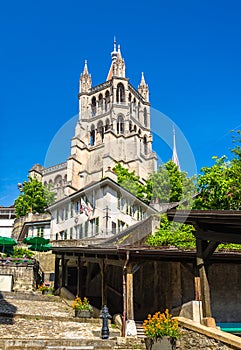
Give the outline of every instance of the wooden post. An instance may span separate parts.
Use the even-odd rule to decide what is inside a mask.
[[[195,277],[194,280],[195,297],[195,301],[201,301],[202,299],[201,286],[200,281],[200,277]]]
[[[199,274],[200,279],[201,293],[202,304],[203,314],[203,319],[202,323],[208,326],[215,327],[215,321],[212,317],[211,308],[211,303],[210,290],[206,267],[204,257],[203,259],[205,249],[207,245],[207,242],[197,238],[196,244],[197,248],[197,266]]]
[[[55,268],[54,283],[54,289],[56,290],[58,289],[60,285],[60,280],[59,267],[60,257],[59,259],[56,255],[55,260]]]
[[[127,311],[126,309],[127,319],[132,320],[134,320],[134,315],[133,296],[133,276],[132,267],[130,263],[127,267],[126,282],[127,302],[126,300],[127,306]]]
[[[62,274],[61,283],[61,287],[64,287],[65,285],[65,275],[66,277],[65,268],[65,263],[64,254],[62,254],[61,264]]]
[[[81,294],[80,278],[81,266],[80,267],[81,263],[80,256],[78,256],[77,263],[77,295],[80,296]]]
[[[101,290],[102,304],[102,308],[105,305],[107,305],[107,288],[106,279],[107,265],[106,267],[105,263],[103,259],[99,264],[101,272]]]
[[[205,249],[205,243],[202,239],[197,239],[197,266],[199,274],[200,280],[201,289],[202,297],[203,317],[212,317],[211,312],[211,311],[210,290],[209,285],[205,263],[205,262],[203,258],[203,253]]]

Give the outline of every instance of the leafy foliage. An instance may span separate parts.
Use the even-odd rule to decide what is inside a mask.
[[[33,178],[29,177],[29,181],[25,181],[22,186],[21,193],[15,201],[15,206],[16,214],[16,218],[27,215],[29,212],[38,213],[43,213],[45,209],[48,205],[54,201],[55,195],[54,193],[50,192],[50,190],[43,185],[37,178]]]
[[[241,210],[241,189],[240,185],[241,181],[241,147],[238,145],[230,151],[234,154],[234,158],[230,160],[225,156],[219,157],[213,157],[215,163],[210,167],[203,167],[201,170],[202,174],[198,178],[198,186],[200,194],[195,201],[194,208],[197,209],[205,209],[228,210]],[[241,143],[240,133],[238,130],[236,138],[234,135],[234,143]]]
[[[137,197],[144,200],[147,198],[147,187],[143,184],[140,181],[140,177],[135,175],[135,171],[131,172],[130,172],[119,163],[117,163],[117,164],[113,169],[113,170],[117,176],[117,180],[118,184],[129,191]]]
[[[194,182],[194,178],[188,178],[186,172],[181,172],[172,160],[171,160],[163,165],[159,166],[158,170],[151,175],[145,184],[141,184],[139,176],[136,176],[134,171],[130,172],[119,163],[112,169],[116,174],[118,183],[124,188],[128,190],[136,196],[141,199],[149,203],[153,198],[154,200],[158,199],[160,203],[177,202],[183,200],[190,201],[194,193],[196,193],[196,187]]]
[[[165,214],[161,217],[160,229],[153,235],[148,236],[146,243],[151,246],[174,246],[183,249],[187,248],[192,249],[196,247],[196,243],[194,235],[191,233],[194,231],[194,227],[191,225],[182,224],[168,221],[167,215]]]
[[[34,253],[27,249],[23,248],[19,246],[15,246],[14,249],[13,253],[13,257],[18,258],[26,257],[27,258],[32,258],[34,255]]]
[[[147,181],[149,188],[148,195],[149,193],[149,199],[158,199],[160,203],[178,202],[183,200],[190,201],[192,197],[196,192],[196,187],[194,182],[194,178],[188,178],[187,173],[180,171],[175,163],[171,160],[170,160],[164,164],[159,166],[158,170],[150,176],[149,180]]]

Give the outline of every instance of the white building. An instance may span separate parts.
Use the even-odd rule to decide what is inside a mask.
[[[8,207],[0,207],[0,236],[7,237],[11,237],[12,235],[12,231],[15,218],[16,217],[15,212],[15,208],[12,206]]]
[[[142,201],[137,198],[129,192],[121,187],[114,181],[109,176],[100,181],[88,186],[81,190],[55,203],[48,208],[52,214],[51,227],[51,240],[81,240],[109,238],[157,212]],[[107,177],[110,171],[106,172]]]

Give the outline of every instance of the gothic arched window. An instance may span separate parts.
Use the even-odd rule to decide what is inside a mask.
[[[122,115],[119,115],[117,121],[117,134],[124,134],[124,119]]]
[[[132,121],[129,121],[129,132],[133,131],[132,130]]]
[[[95,143],[95,127],[92,123],[90,134],[90,146],[93,146]]]
[[[148,148],[147,139],[145,135],[143,140],[144,146],[144,154],[147,155],[148,153]]]
[[[139,121],[140,117],[140,102],[138,102],[137,109],[137,118]]]
[[[109,110],[110,100],[110,92],[107,90],[105,94],[105,111],[108,111]]]
[[[147,127],[147,110],[145,106],[144,111],[144,126]]]
[[[116,95],[116,99],[117,103],[125,102],[125,92],[124,85],[122,83],[118,83],[117,88]]]
[[[99,96],[99,104],[98,102],[99,108],[99,113],[103,113],[103,101],[104,103],[103,99],[103,95],[101,93]]]
[[[106,119],[105,126],[105,131],[109,130],[110,128],[110,123],[109,119]]]
[[[133,101],[132,108],[133,115],[136,119],[136,101],[135,97]]]
[[[99,121],[97,125],[97,131],[101,137],[102,142],[104,138],[104,131],[103,122],[101,121]]]
[[[93,97],[92,99],[91,108],[92,116],[93,118],[96,114],[96,97]]]

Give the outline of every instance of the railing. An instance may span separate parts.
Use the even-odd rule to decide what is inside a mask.
[[[43,174],[45,174],[56,171],[57,170],[63,169],[67,167],[67,163],[65,162],[58,164],[54,166],[52,166],[43,170]]]

